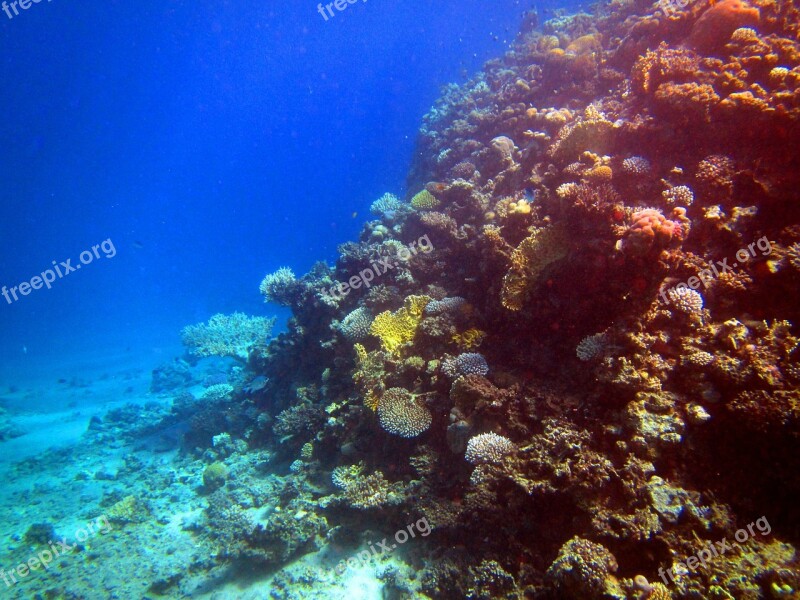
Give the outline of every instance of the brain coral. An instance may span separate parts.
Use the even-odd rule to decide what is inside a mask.
[[[388,432],[406,438],[416,437],[428,429],[432,421],[431,413],[418,398],[412,395],[408,390],[401,388],[389,388],[382,396],[379,401],[377,413],[382,428]]]
[[[359,307],[348,314],[339,325],[339,329],[346,339],[354,342],[363,340],[369,333],[372,322],[372,315],[368,309],[364,307]]]
[[[474,464],[481,463],[500,463],[504,456],[516,450],[516,445],[509,439],[503,436],[493,433],[484,433],[471,437],[468,442],[465,457],[468,461]]]
[[[431,298],[427,296],[416,296],[412,295],[405,299],[403,308],[399,309],[395,312],[385,311],[376,316],[370,327],[370,333],[379,338],[384,349],[393,354],[403,344],[409,342],[413,339],[425,308]]]

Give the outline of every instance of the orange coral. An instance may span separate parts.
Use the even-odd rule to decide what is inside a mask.
[[[735,30],[739,28],[758,24],[760,20],[760,11],[743,0],[722,0],[719,2],[711,5],[700,17],[695,23],[687,40],[688,46],[700,51],[712,52],[719,49],[728,41]]]
[[[655,99],[661,104],[669,107],[687,117],[710,121],[710,112],[720,101],[720,97],[715,92],[712,86],[706,84],[688,83],[683,84],[665,83],[659,86],[655,94]]]

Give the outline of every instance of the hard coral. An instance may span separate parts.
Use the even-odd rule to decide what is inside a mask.
[[[474,374],[484,376],[488,373],[489,369],[488,365],[485,359],[481,354],[475,353],[464,353],[452,359],[446,359],[442,364],[442,370],[449,378],[456,378],[467,375]]]
[[[247,361],[251,347],[266,345],[270,339],[272,329],[276,318],[252,317],[237,312],[230,315],[217,314],[211,317],[207,323],[202,323],[185,327],[181,332],[183,344],[188,347],[193,354],[200,357],[215,356],[227,356],[242,361]]]
[[[394,312],[386,311],[376,316],[370,327],[370,333],[379,338],[384,349],[391,353],[396,352],[401,345],[413,340],[420,322],[425,307],[431,299],[427,296],[412,296],[405,298],[404,307]]]
[[[712,3],[695,23],[687,40],[687,45],[697,50],[705,52],[712,52],[721,48],[730,38],[732,33],[739,28],[758,24],[760,20],[760,14],[759,9],[752,6],[743,0],[721,0],[720,2]]]
[[[339,325],[339,329],[346,339],[353,342],[363,340],[369,334],[372,321],[372,315],[368,309],[364,307],[359,307],[348,314]]]
[[[617,561],[611,552],[602,545],[576,536],[571,539],[562,546],[556,559],[547,571],[547,576],[557,584],[569,597],[590,599],[601,598],[606,590],[607,581],[617,569]]]
[[[420,211],[431,210],[439,206],[440,202],[439,200],[426,190],[423,190],[412,197],[410,203],[413,208]]]
[[[662,249],[668,246],[671,242],[682,240],[685,234],[683,223],[669,220],[659,211],[655,209],[644,209],[633,213],[632,218],[632,223],[628,229],[622,241],[621,247],[624,251],[639,255],[647,254],[651,249]],[[675,209],[677,215],[680,221],[689,222],[685,217],[685,209]]]
[[[420,398],[413,395],[407,390],[403,388],[389,388],[381,397],[378,403],[377,412],[380,423],[383,429],[390,433],[408,438],[416,437],[425,431],[430,427],[432,420],[431,414]]]
[[[547,266],[565,257],[568,250],[568,240],[565,227],[560,226],[553,226],[536,230],[528,237],[524,239],[514,251],[511,257],[512,266],[503,279],[502,302],[505,308],[515,311],[521,310],[528,295],[540,276]]]
[[[503,436],[493,433],[485,433],[474,436],[468,440],[465,457],[469,462],[474,464],[485,463],[500,463],[503,457],[508,454],[513,453],[517,448],[515,444],[509,439]]]

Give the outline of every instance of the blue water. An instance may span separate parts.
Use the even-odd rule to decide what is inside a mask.
[[[356,236],[373,200],[388,190],[402,195],[420,121],[447,82],[462,82],[487,59],[501,54],[516,33],[521,14],[533,4],[514,0],[443,2],[358,2],[325,22],[312,2],[80,2],[50,0],[34,4],[10,19],[0,11],[0,141],[4,150],[0,168],[0,284],[12,288],[62,261],[79,262],[79,253],[109,239],[117,254],[95,254],[91,263],[16,301],[0,298],[0,386],[27,373],[35,377],[83,356],[90,360],[127,353],[132,357],[169,357],[179,345],[179,328],[219,312],[243,311],[252,314],[287,316],[262,302],[257,289],[263,275],[285,265],[302,274],[317,260],[334,260],[337,245]]]

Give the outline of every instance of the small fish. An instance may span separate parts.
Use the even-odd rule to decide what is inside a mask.
[[[27,354],[27,347],[24,345],[23,344],[22,350],[23,354]]]
[[[357,212],[353,212],[351,216],[354,219],[358,216],[358,212],[356,211]]]
[[[144,244],[141,242],[137,240],[133,242],[133,247],[136,249],[142,249],[144,248]]]
[[[524,189],[525,198],[529,204],[534,204],[538,195],[538,190],[530,187]]]

